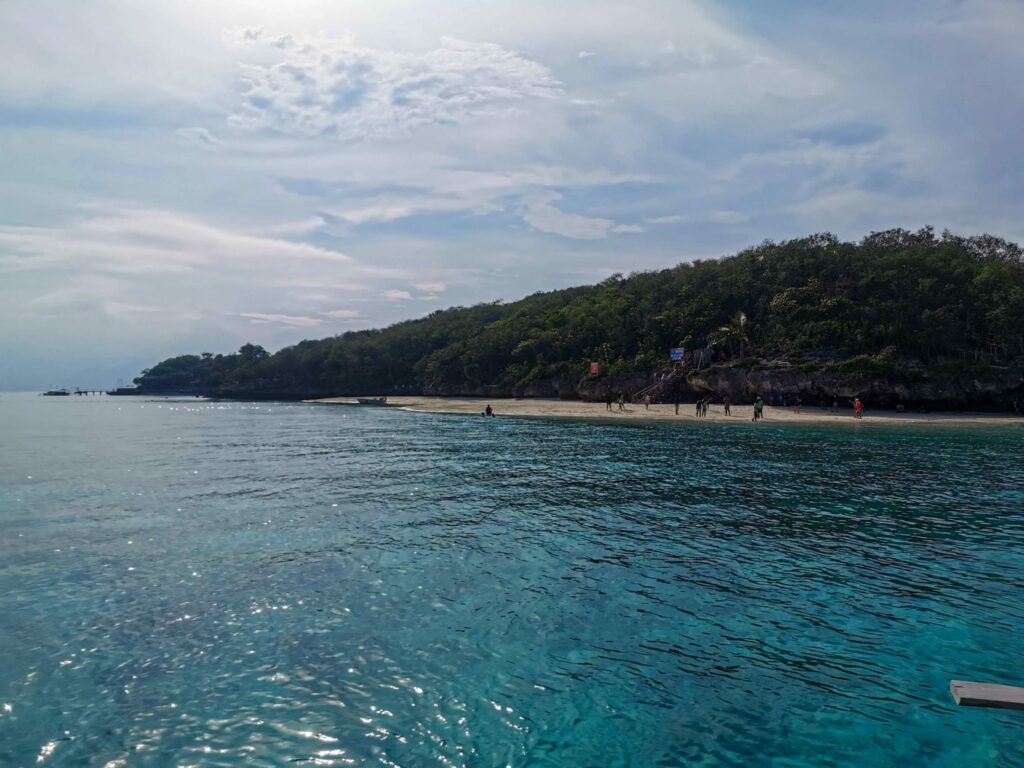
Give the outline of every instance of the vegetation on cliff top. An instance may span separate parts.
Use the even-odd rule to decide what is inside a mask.
[[[305,341],[272,354],[250,343],[230,355],[183,355],[159,363],[136,379],[143,391],[295,396],[432,391],[456,393],[491,385],[512,389],[550,378],[581,379],[592,361],[600,362],[604,373],[650,372],[667,368],[669,347],[717,345],[725,354],[738,358],[743,337],[743,355],[819,364],[840,373],[889,375],[907,363],[941,366],[953,361],[1000,362],[1024,358],[1024,255],[1017,245],[992,236],[964,237],[925,229],[915,232],[897,229],[873,234],[854,244],[825,233],[779,243],[768,241],[727,258],[693,262],[664,270],[612,276],[597,285],[540,293],[512,302],[451,308],[382,329],[351,332],[325,339]]]

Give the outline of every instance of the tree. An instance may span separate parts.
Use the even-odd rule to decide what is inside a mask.
[[[730,322],[717,328],[712,337],[713,343],[726,343],[729,347],[731,355],[732,351],[732,343],[734,339],[738,342],[740,359],[744,358],[744,347],[748,340],[746,333],[747,321],[747,316],[743,311],[739,311]]]
[[[248,343],[240,347],[238,354],[243,360],[250,363],[265,359],[269,357],[269,353],[261,346]]]
[[[543,380],[578,380],[593,360],[609,373],[649,373],[652,367],[669,367],[663,352],[679,343],[680,329],[686,329],[682,346],[720,342],[743,358],[751,349],[812,366],[877,357],[891,347],[885,370],[946,370],[967,360],[1024,364],[1024,260],[1017,245],[990,236],[962,237],[925,228],[914,232],[900,229],[872,234],[858,242],[841,242],[833,235],[819,234],[778,243],[767,241],[727,258],[689,263],[670,269],[613,276],[598,284],[534,294],[517,301],[455,307],[378,330],[354,331],[326,339],[305,341],[271,355],[259,345],[247,344],[229,355],[183,355],[160,362],[137,378],[143,392],[178,391],[229,395],[316,397],[334,395],[405,393],[429,390],[454,394],[493,386],[510,390]]]

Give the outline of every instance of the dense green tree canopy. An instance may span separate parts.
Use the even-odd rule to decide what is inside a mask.
[[[599,361],[607,373],[650,372],[666,368],[669,347],[717,344],[722,354],[738,356],[741,337],[745,355],[838,365],[864,359],[908,361],[924,365],[983,359],[991,363],[1024,357],[1024,257],[1019,246],[989,235],[967,238],[925,229],[915,232],[895,230],[871,234],[858,243],[843,242],[826,233],[779,243],[768,241],[727,258],[683,264],[671,269],[614,276],[596,285],[535,294],[518,301],[453,308],[378,330],[351,332],[323,340],[305,341],[272,354],[249,343],[233,355],[186,355],[164,360],[137,379],[144,391],[291,396],[469,390],[484,385],[515,387],[545,378],[583,376],[591,361]]]

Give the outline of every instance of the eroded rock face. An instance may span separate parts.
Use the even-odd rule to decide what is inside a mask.
[[[856,397],[873,407],[894,407],[899,403],[910,409],[924,408],[940,410],[966,409],[1004,411],[1016,400],[1024,400],[1024,367],[1016,366],[947,373],[923,368],[892,380],[882,377],[856,377],[823,370],[807,371],[779,359],[749,368],[726,364],[695,371],[651,393],[656,401],[673,402],[676,385],[680,401],[692,401],[709,395],[717,400],[727,396],[735,403],[750,403],[758,396],[785,396],[790,403],[797,395],[807,404],[831,405],[834,400],[846,406]],[[585,377],[581,380],[565,377],[535,381],[525,386],[477,386],[425,387],[422,394],[435,396],[549,398],[603,402],[610,393],[614,400],[621,392],[628,398],[660,380],[661,374],[632,373],[610,376]]]
[[[550,398],[572,400],[579,399],[577,382],[566,378],[557,378],[555,379],[532,382],[526,386],[514,388],[513,395],[518,398]]]
[[[654,383],[654,376],[647,374],[624,374],[612,376],[603,376],[587,379],[578,385],[577,389],[579,398],[585,401],[604,402],[610,393],[614,400],[622,393],[627,399]]]
[[[984,410],[1004,410],[1015,400],[1024,399],[1024,370],[1020,367],[992,367],[982,373],[940,374],[924,369],[907,374],[905,379],[894,378],[846,376],[828,371],[804,371],[792,366],[775,363],[747,370],[739,367],[719,366],[691,373],[688,381],[695,390],[714,396],[728,396],[736,402],[749,402],[758,395],[786,396],[788,401],[798,396],[806,403],[830,403],[837,400],[844,404],[856,397],[876,407],[893,407],[899,403],[909,407],[924,407],[940,409],[974,408]]]

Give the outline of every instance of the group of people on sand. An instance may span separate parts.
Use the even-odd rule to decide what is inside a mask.
[[[753,407],[753,412],[752,421],[758,421],[764,418],[763,412],[764,406],[764,402],[759,394],[755,400]],[[854,419],[862,419],[863,404],[859,397],[854,399],[853,403]],[[801,413],[802,401],[798,394],[789,401],[797,415]],[[838,401],[834,400],[830,409],[832,413],[837,413],[839,405]],[[785,395],[782,395],[780,401],[780,407],[785,407],[786,401]],[[769,399],[774,402],[774,396]]]
[[[768,396],[768,405],[783,407],[791,406],[795,414],[800,414],[803,403],[802,398],[798,395],[787,397],[784,393],[777,397],[773,393]],[[614,411],[613,404],[617,403],[617,409],[620,413],[626,410],[625,405],[627,398],[625,393],[620,392],[616,394],[609,390],[605,396],[606,410],[610,412]],[[712,400],[712,396],[706,396],[695,402],[695,416],[699,418],[707,417]],[[764,418],[765,399],[757,395],[753,404],[753,410],[752,421],[758,421]],[[864,406],[859,397],[852,401],[854,419],[862,419]],[[723,410],[723,415],[731,417],[731,399],[726,395],[722,400]],[[649,410],[652,403],[651,394],[644,394],[641,401],[645,410]],[[675,415],[679,414],[680,400],[678,396],[674,399]],[[831,413],[837,413],[840,403],[836,400],[832,402]]]
[[[612,406],[616,399],[615,394],[609,390],[606,394],[605,400],[607,411],[614,411]],[[620,392],[617,396],[617,401],[618,411],[625,411],[625,402],[626,398],[624,393]],[[644,404],[649,406],[649,396]]]

